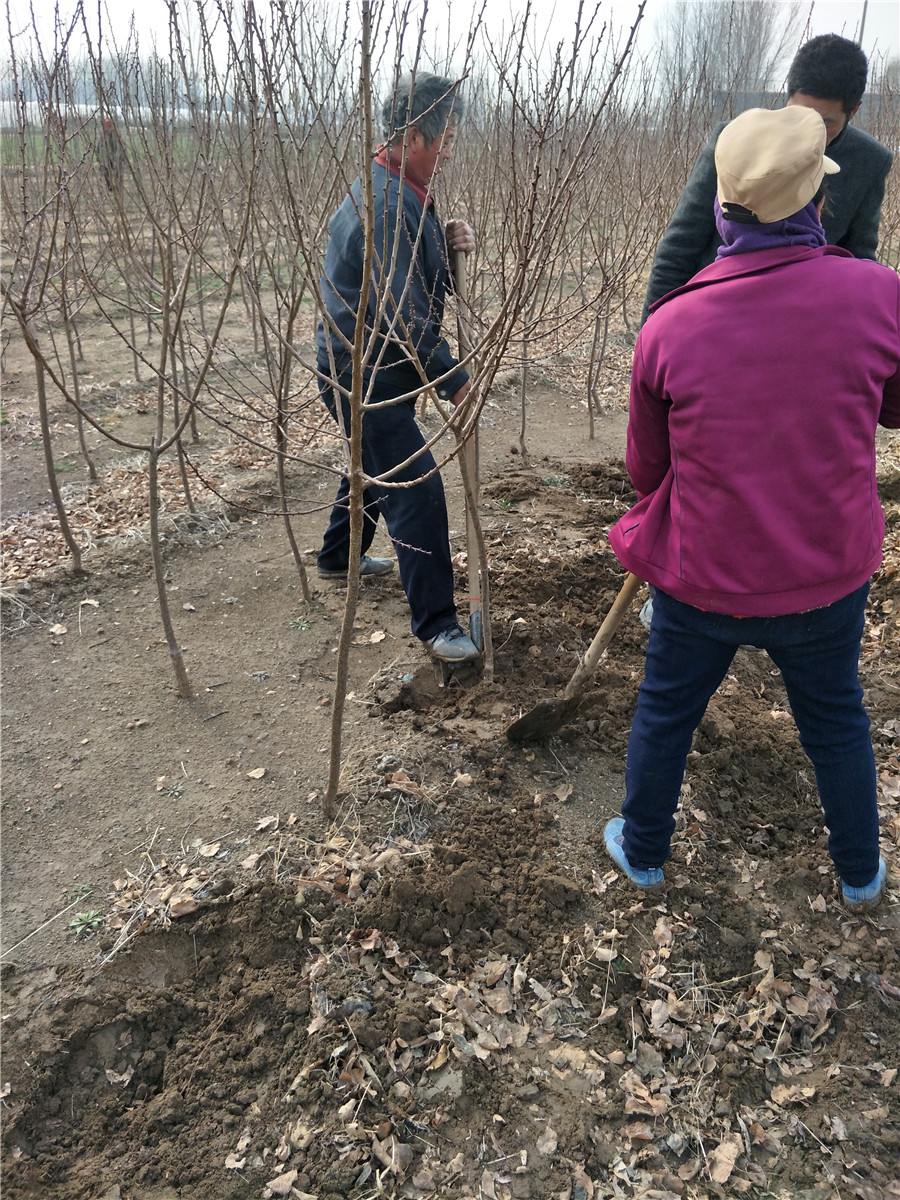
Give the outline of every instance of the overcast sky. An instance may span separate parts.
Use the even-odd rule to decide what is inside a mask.
[[[864,8],[866,13],[862,47],[871,56],[873,51],[892,58],[900,55],[900,0],[842,0],[816,0],[812,7],[811,30],[813,34],[833,32],[858,38]],[[133,12],[142,47],[156,37],[166,46],[167,0],[140,0],[139,4],[124,0],[100,0],[100,5],[108,9],[107,26],[124,34]],[[573,29],[578,0],[532,0],[532,9],[538,28],[547,29],[551,40],[567,40]],[[457,33],[461,33],[460,11],[465,7],[463,0],[429,0],[429,26],[435,29],[446,28],[448,12],[452,12],[452,25]],[[488,21],[493,28],[509,27],[510,17],[524,12],[525,0],[487,0]],[[620,27],[631,26],[637,11],[637,0],[617,0],[602,5],[601,17]],[[57,7],[64,17],[75,8],[73,0],[29,0],[45,30],[52,28],[53,10]],[[646,49],[652,44],[652,32],[657,17],[665,5],[680,0],[648,0],[643,32],[639,44]],[[28,23],[28,0],[12,0],[13,22]],[[87,9],[93,11],[96,22],[96,0],[88,0]],[[585,9],[591,9],[592,0],[585,0]],[[706,3],[729,2],[725,0],[705,0]]]

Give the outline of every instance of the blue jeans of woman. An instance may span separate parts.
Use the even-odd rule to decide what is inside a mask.
[[[455,622],[454,581],[449,542],[447,509],[441,475],[436,472],[426,479],[420,478],[435,467],[435,460],[428,450],[413,462],[391,476],[388,486],[371,486],[363,492],[364,516],[362,535],[362,555],[370,548],[381,513],[397,553],[398,569],[410,608],[412,633],[426,641]],[[372,477],[387,473],[422,449],[425,443],[415,418],[415,400],[409,400],[366,411],[363,418],[362,458],[364,471]],[[350,541],[349,486],[346,475],[341,480],[317,562],[323,570],[343,570],[348,566]],[[336,394],[327,383],[319,387],[323,399],[336,420]],[[392,399],[393,388],[374,386],[368,399],[375,402]],[[349,405],[343,400],[344,430],[350,431]],[[396,487],[391,484],[418,480],[413,487]],[[319,370],[328,371],[328,365],[319,363]]]
[[[656,589],[643,681],[629,741],[626,769],[624,848],[628,861],[636,868],[660,867],[668,857],[681,785],[693,736],[711,697],[725,676],[739,645],[746,644],[765,649],[782,674],[802,747],[812,762],[829,837],[828,849],[840,877],[851,886],[865,886],[875,877],[879,866],[875,763],[858,675],[858,661],[869,583],[831,605],[803,613],[769,618],[740,618],[702,611]]]

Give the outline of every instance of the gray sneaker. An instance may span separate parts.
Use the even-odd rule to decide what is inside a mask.
[[[360,577],[375,577],[384,575],[394,570],[394,563],[393,559],[370,557],[365,555],[360,558]],[[347,578],[348,568],[331,570],[318,567],[318,574],[320,578],[330,580],[342,580]]]
[[[430,639],[426,639],[426,644],[429,648],[433,657],[443,662],[458,663],[480,660],[481,655],[478,649],[457,622]]]

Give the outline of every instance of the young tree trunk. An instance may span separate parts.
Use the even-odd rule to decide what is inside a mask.
[[[77,430],[81,452],[88,469],[89,477],[92,482],[97,481],[97,471],[87,447],[84,428],[84,420],[80,411],[81,402],[80,389],[77,367],[75,341],[73,334],[73,327],[74,323],[69,316],[65,299],[65,291],[63,287],[62,314],[65,330],[72,376],[72,388],[77,407],[76,412]]]
[[[340,775],[344,707],[347,691],[349,654],[359,595],[359,568],[364,514],[363,497],[362,441],[365,335],[369,290],[371,286],[375,248],[372,159],[369,150],[373,143],[371,107],[372,88],[371,73],[371,0],[363,0],[360,103],[363,121],[363,152],[362,221],[364,229],[364,249],[361,286],[352,353],[352,383],[350,401],[349,460],[349,487],[350,541],[346,599],[337,656],[338,660],[332,714],[329,773],[323,804],[323,814],[329,822],[334,820]]]
[[[72,556],[72,572],[78,574],[82,573],[82,554],[71,530],[57,481],[53,458],[44,367],[42,357],[33,356],[37,387],[39,416],[42,439],[42,444],[49,486],[63,536]]]
[[[595,319],[589,369],[588,386],[589,439],[593,441],[595,434],[595,415],[600,416],[600,402],[598,390],[598,382],[607,346],[610,317],[609,305],[604,305],[603,310],[598,312]]]
[[[176,440],[176,450],[181,480],[186,503],[190,512],[195,514],[196,508],[192,495],[186,467],[185,456],[180,433]],[[170,366],[172,381],[173,411],[173,417],[176,427],[181,425],[179,394],[179,381],[177,360],[174,339],[170,345]],[[183,391],[187,391],[186,385]],[[190,411],[193,412],[193,404]]]
[[[181,650],[174,631],[165,584],[165,575],[159,533],[159,503],[158,470],[159,453],[155,437],[150,446],[148,480],[150,540],[152,560],[162,622],[172,664],[175,673],[177,694],[180,698],[191,699],[192,693]]]
[[[276,460],[279,497],[286,535],[300,579],[301,590],[304,600],[310,602],[311,596],[307,573],[298,546],[290,518],[285,475],[285,463],[288,450],[288,420],[287,401],[290,391],[293,357],[289,349],[292,339],[296,317],[302,295],[293,304],[288,318],[285,335],[288,348],[282,347],[280,369],[276,397],[275,431],[276,445]],[[263,331],[265,337],[265,325]]]
[[[530,336],[534,327],[533,323],[536,301],[536,292],[535,297],[530,304],[523,323],[523,343],[521,361],[521,375],[519,396],[520,412],[519,451],[524,460],[528,454],[525,440],[526,420],[526,404],[530,370],[529,355]]]
[[[82,573],[82,552],[72,532],[57,482],[53,457],[46,387],[45,360],[35,335],[28,323],[21,306],[4,287],[2,294],[12,309],[32,358],[35,371],[42,446],[49,487],[65,542],[72,556],[72,573]]]

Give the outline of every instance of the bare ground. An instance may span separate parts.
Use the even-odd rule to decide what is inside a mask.
[[[96,546],[81,580],[54,566],[34,570],[52,529],[24,362],[9,364],[4,445],[5,649],[3,852],[3,1193],[68,1200],[225,1200],[244,1196],[516,1198],[775,1196],[815,1200],[900,1196],[898,887],[900,504],[895,441],[882,443],[881,488],[890,523],[887,564],[874,583],[862,664],[883,791],[883,847],[891,869],[888,900],[874,917],[852,917],[840,907],[808,764],[798,745],[781,683],[765,655],[742,650],[695,739],[665,892],[648,900],[611,871],[599,834],[621,803],[624,753],[646,637],[630,613],[571,725],[546,743],[515,747],[503,736],[512,719],[562,690],[622,581],[603,532],[633,499],[622,463],[627,352],[607,368],[609,410],[591,443],[580,399],[544,381],[529,397],[528,458],[512,452],[518,420],[512,391],[496,390],[482,432],[483,513],[491,554],[496,681],[441,689],[410,629],[397,577],[365,583],[354,640],[341,814],[330,830],[320,819],[343,588],[313,580],[314,601],[305,605],[280,522],[234,506],[191,517],[169,512],[168,584],[196,700],[176,700],[142,528],[138,470],[100,445],[101,484],[85,504],[85,528],[123,527],[110,506],[128,507],[130,536]],[[231,494],[259,498],[269,481],[253,456],[204,427],[203,470],[228,476]],[[316,549],[334,477],[308,467],[292,475],[300,547]],[[121,431],[148,420],[141,388],[108,375],[97,381],[96,404]],[[64,412],[56,412],[57,463],[80,496],[86,483]],[[461,487],[446,468],[454,548],[464,550]]]

